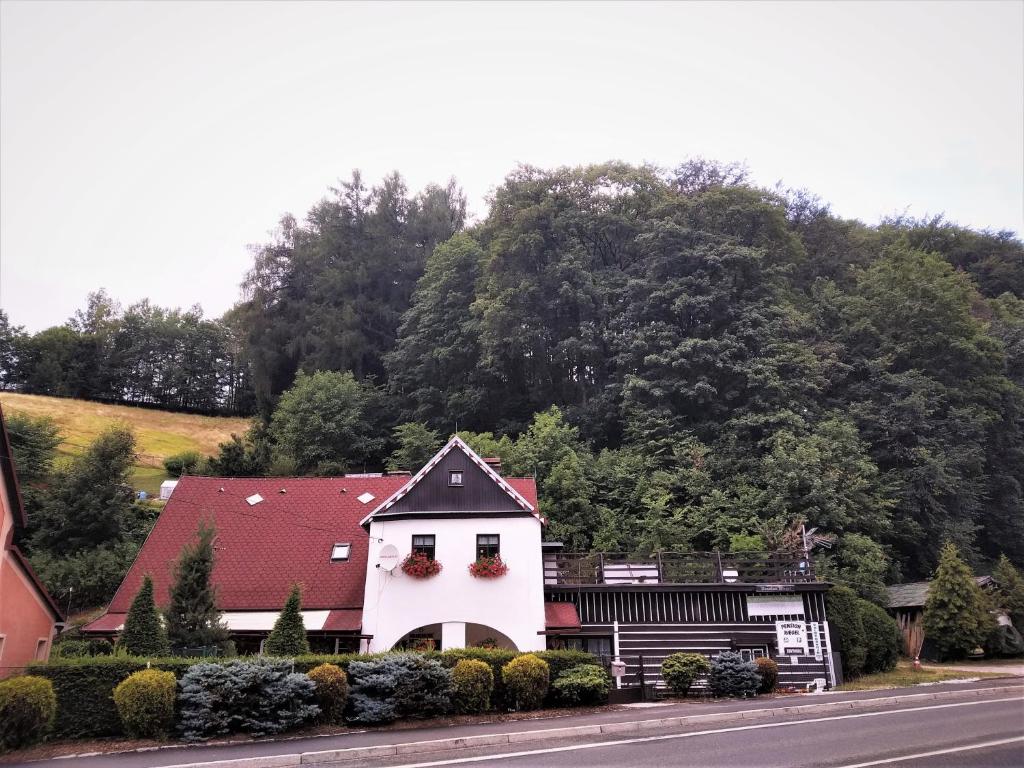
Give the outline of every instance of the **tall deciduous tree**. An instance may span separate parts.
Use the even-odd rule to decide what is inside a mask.
[[[384,422],[383,401],[378,390],[370,385],[356,380],[352,373],[317,372],[310,375],[300,373],[292,387],[283,394],[271,420],[270,433],[279,454],[292,462],[299,473],[342,473],[350,468],[361,467],[365,464],[378,465],[385,441],[382,430]]]
[[[67,468],[56,473],[40,509],[31,523],[31,546],[33,550],[39,549],[70,554],[119,540],[134,527],[134,507],[129,474],[136,458],[135,435],[124,425],[115,425],[102,432],[81,455],[74,458]]]
[[[430,429],[424,424],[415,422],[410,422],[396,426],[393,431],[394,439],[397,445],[388,460],[387,467],[388,471],[403,470],[415,472],[424,466],[442,446],[442,440],[438,432]]]

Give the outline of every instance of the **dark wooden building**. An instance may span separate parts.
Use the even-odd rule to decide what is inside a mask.
[[[769,657],[779,663],[779,686],[804,690],[837,682],[824,598],[831,585],[815,580],[809,558],[803,555],[698,553],[656,555],[649,558],[607,554],[564,554],[549,544],[545,552],[545,593],[550,615],[560,615],[557,627],[549,619],[548,646],[577,648],[626,663],[626,674],[618,683],[619,687],[663,686],[659,667],[667,656],[681,651],[714,656],[723,651],[737,651],[746,658]]]

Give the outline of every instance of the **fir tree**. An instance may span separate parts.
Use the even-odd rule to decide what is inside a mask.
[[[218,645],[222,646],[228,642],[229,630],[222,624],[220,613],[217,608],[215,590],[210,581],[214,563],[213,540],[216,532],[213,527],[201,523],[195,542],[184,545],[174,570],[174,582],[171,589],[170,602],[166,613],[168,637],[172,646],[188,648]]]
[[[310,649],[301,612],[301,594],[299,585],[295,584],[284,607],[264,645],[264,652],[269,655],[278,656],[293,656],[308,653]]]
[[[1014,626],[1019,630],[1024,629],[1024,579],[1004,553],[1000,558],[992,574],[998,588],[997,599],[1000,608],[1006,612]]]
[[[946,543],[941,551],[938,568],[930,585],[924,609],[924,631],[941,658],[958,658],[970,653],[984,641],[990,628],[991,618],[987,611],[987,602],[976,582],[970,569],[961,559],[957,547],[951,543]]]
[[[124,624],[124,629],[118,641],[118,647],[133,655],[142,656],[167,656],[170,652],[169,641],[155,604],[152,578],[146,573],[142,584],[131,605]]]

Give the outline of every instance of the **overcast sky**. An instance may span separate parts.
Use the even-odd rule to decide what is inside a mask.
[[[370,183],[396,168],[413,189],[454,176],[467,192],[474,215],[486,214],[485,196],[518,162],[553,167],[617,159],[671,166],[690,156],[746,162],[756,182],[808,188],[830,203],[837,214],[873,223],[889,213],[936,214],[976,227],[1024,231],[1024,3],[1005,3],[547,4],[110,3],[0,2],[0,303],[14,322],[35,330],[66,320],[91,291],[102,286],[125,304],[147,296],[162,306],[201,304],[210,316],[231,307],[250,259],[246,244],[262,241],[285,211],[301,215],[339,179],[358,167]]]

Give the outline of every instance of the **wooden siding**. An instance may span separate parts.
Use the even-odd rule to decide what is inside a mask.
[[[760,593],[739,591],[642,589],[620,587],[600,590],[558,590],[548,588],[547,600],[553,602],[570,602],[576,606],[583,624],[619,622],[624,623],[674,623],[697,624],[724,622],[741,622],[773,626],[776,620],[824,621],[824,594],[819,591],[802,593],[804,616],[748,616],[746,596]]]
[[[799,592],[804,604],[804,616],[748,616],[746,596],[757,594],[754,590],[689,590],[683,589],[610,587],[599,590],[561,590],[548,587],[546,600],[573,603],[577,608],[582,624],[580,636],[613,637],[618,622],[618,652],[627,669],[623,687],[637,685],[642,663],[645,684],[663,687],[659,668],[667,656],[680,652],[700,653],[712,657],[722,652],[750,648],[762,648],[779,664],[779,686],[805,688],[818,677],[828,680],[824,593],[820,591]],[[798,620],[808,623],[810,654],[796,657],[778,657],[775,621]],[[822,650],[822,659],[815,659],[814,647]],[[812,636],[811,626],[815,622],[818,627],[817,637]]]
[[[473,513],[501,512],[524,513],[523,509],[489,476],[456,446],[432,468],[407,495],[400,499],[380,516],[390,516],[413,512],[460,512]],[[459,487],[449,486],[449,471],[458,470],[463,472],[463,485]]]

